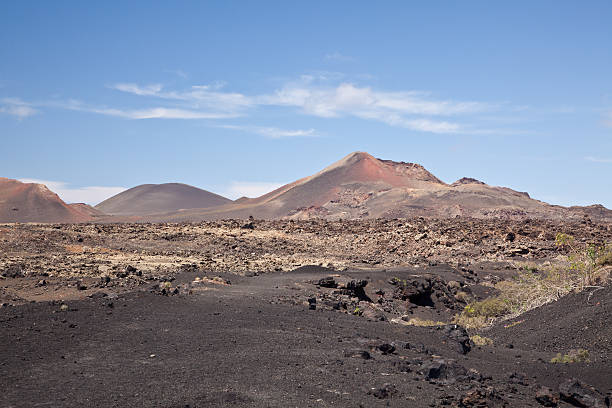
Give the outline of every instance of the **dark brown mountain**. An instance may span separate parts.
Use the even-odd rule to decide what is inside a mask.
[[[84,204],[74,205],[68,205],[44,185],[35,183],[24,183],[17,180],[5,178],[0,178],[0,222],[41,222],[64,223],[85,222],[94,220],[94,214],[84,206],[96,210]]]
[[[189,185],[178,183],[168,183],[164,184],[143,184],[120,193],[96,205],[95,209],[111,215],[136,216],[158,213],[176,212],[183,209],[206,208],[231,203],[232,201],[219,195]]]

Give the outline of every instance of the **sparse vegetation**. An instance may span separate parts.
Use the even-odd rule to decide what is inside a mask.
[[[363,310],[362,310],[358,307],[356,307],[353,312],[352,314],[357,316],[361,316],[363,314]]]
[[[469,328],[477,328],[487,326],[500,319],[514,318],[530,310],[556,300],[572,292],[579,292],[596,285],[600,285],[609,279],[610,271],[608,265],[612,264],[612,247],[608,244],[591,244],[581,245],[577,243],[571,235],[560,233],[556,236],[555,244],[559,249],[568,253],[564,261],[543,267],[539,267],[529,264],[520,266],[517,275],[514,279],[501,281],[495,284],[495,288],[500,291],[500,295],[481,301],[469,303],[459,316],[455,317],[455,322]]]
[[[446,324],[448,324],[444,322],[417,318],[412,318],[407,321],[407,325],[423,327],[427,327],[442,326]]]
[[[576,350],[572,350],[566,354],[556,353],[558,354],[549,361],[552,363],[559,363],[564,364],[571,363],[588,362],[590,357],[588,350],[582,349],[578,349]]]
[[[476,328],[485,326],[493,322],[497,318],[503,316],[509,312],[511,307],[510,303],[507,299],[500,297],[493,297],[481,301],[473,302],[467,305],[459,316],[456,317],[455,322],[467,328]]]
[[[480,346],[492,345],[494,343],[493,342],[490,338],[478,335],[472,335],[474,336],[470,336],[470,338],[475,345]]]

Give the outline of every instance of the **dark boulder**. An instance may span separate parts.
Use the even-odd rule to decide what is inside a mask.
[[[550,388],[546,387],[540,387],[536,392],[535,398],[537,402],[546,407],[557,407],[559,399],[557,395],[553,394],[553,392]]]
[[[423,366],[423,371],[426,380],[440,382],[449,384],[466,377],[467,371],[464,367],[451,360],[446,360],[438,359],[430,362]]]
[[[561,383],[559,386],[560,399],[565,402],[577,407],[590,408],[610,408],[610,399],[591,386],[582,382],[574,377]]]
[[[393,344],[385,343],[384,343],[376,347],[384,355],[391,354],[395,352],[396,348]]]
[[[329,288],[337,288],[338,284],[337,283],[333,277],[326,277],[320,279],[317,284],[319,286]]]
[[[386,399],[391,397],[397,393],[397,389],[394,385],[389,383],[385,383],[382,387],[373,389],[370,393],[375,397],[379,399]]]
[[[466,354],[470,351],[472,347],[472,343],[468,334],[466,330],[462,327],[458,325],[454,324],[442,326],[437,329],[442,331],[443,336],[450,340],[449,344],[453,347],[454,350],[462,354]]]

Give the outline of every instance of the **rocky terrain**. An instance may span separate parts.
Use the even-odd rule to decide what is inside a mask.
[[[588,220],[564,223],[547,220],[428,219],[416,217],[407,219],[344,221],[304,220],[232,220],[177,224],[0,224],[0,340],[4,346],[0,359],[6,391],[0,397],[0,406],[159,406],[163,407],[286,406],[542,407],[609,407],[612,394],[611,291],[608,281],[612,267],[602,263],[599,280],[579,291],[560,292],[526,312],[501,314],[482,326],[463,325],[466,312],[497,298],[508,284],[527,291],[533,282],[545,284],[544,271],[565,266],[572,246],[559,244],[559,236],[573,236],[574,247],[612,243],[612,225]]]

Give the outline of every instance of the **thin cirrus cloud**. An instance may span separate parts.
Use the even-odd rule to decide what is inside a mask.
[[[1,113],[13,116],[20,120],[33,115],[39,112],[30,104],[25,102],[20,99],[16,98],[4,98],[0,100],[0,113]]]
[[[592,162],[599,163],[612,163],[612,159],[589,156],[588,156],[584,158],[586,159],[585,160]]]
[[[139,109],[123,109],[103,107],[97,107],[88,105],[81,102],[72,100],[67,102],[56,102],[47,105],[70,110],[94,113],[128,119],[221,119],[233,118],[238,116],[234,114],[218,112],[210,112],[191,109],[158,107]]]
[[[309,75],[304,75],[298,81],[288,82],[279,88],[267,93],[252,95],[224,90],[225,84],[221,82],[205,85],[195,85],[182,90],[167,89],[161,84],[140,85],[133,83],[119,83],[107,86],[112,89],[135,96],[150,106],[125,108],[98,106],[73,100],[62,102],[56,101],[30,105],[15,98],[9,108],[2,105],[3,112],[23,118],[36,113],[35,106],[45,106],[138,120],[149,119],[206,119],[215,120],[248,116],[256,109],[274,108],[289,109],[303,115],[324,118],[337,118],[350,117],[381,122],[388,125],[423,132],[443,134],[462,133],[481,133],[486,130],[469,125],[469,120],[475,115],[500,109],[498,105],[473,101],[442,100],[433,98],[427,93],[411,91],[386,91],[342,81],[337,78],[322,79]],[[272,127],[250,127],[243,129],[266,137],[275,138],[303,136],[313,136],[317,133],[313,129],[301,130],[285,130]]]
[[[283,129],[275,127],[246,126],[236,125],[220,125],[217,127],[228,129],[236,130],[255,134],[273,139],[303,137],[315,137],[319,136],[315,130],[316,129]]]
[[[110,85],[109,88],[139,96],[150,96],[162,99],[175,101],[184,103],[191,108],[200,110],[209,109],[216,112],[235,113],[242,109],[251,107],[257,105],[252,98],[240,93],[230,92],[221,92],[220,90],[225,84],[221,82],[208,85],[195,85],[186,90],[180,91],[166,91],[158,84],[142,86],[132,83],[122,83]]]
[[[235,92],[222,92],[223,84],[194,86],[184,91],[165,91],[157,85],[141,86],[131,83],[114,84],[111,88],[139,96],[151,96],[162,99],[180,101],[195,109],[214,109],[227,115],[240,115],[250,108],[270,106],[296,108],[301,114],[325,118],[335,118],[347,116],[379,121],[392,126],[398,126],[424,132],[443,133],[459,133],[466,130],[459,124],[445,120],[433,119],[431,117],[462,116],[471,115],[495,109],[494,105],[478,102],[463,102],[429,99],[425,93],[408,91],[392,92],[375,90],[370,87],[361,87],[351,83],[344,82],[334,86],[316,86],[311,76],[304,76],[300,81],[288,84],[270,93],[251,96]]]
[[[336,52],[326,54],[325,57],[326,60],[334,61],[347,62],[353,61],[356,59],[352,57],[342,54],[341,53],[336,51]]]
[[[33,179],[20,179],[19,181],[26,183],[36,183],[46,185],[49,189],[57,194],[61,199],[67,203],[84,203],[94,205],[125,190],[125,187],[113,186],[95,186],[73,187],[68,183],[60,181],[56,181]]]

